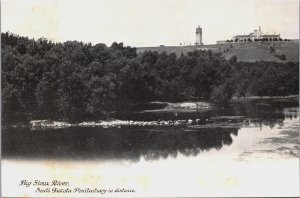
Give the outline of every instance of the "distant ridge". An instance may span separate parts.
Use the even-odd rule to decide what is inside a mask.
[[[188,52],[196,50],[210,50],[216,53],[222,53],[225,59],[230,59],[233,55],[237,56],[237,62],[250,62],[263,61],[286,62],[299,62],[299,40],[293,40],[291,41],[265,42],[257,42],[235,43],[216,44],[208,45],[203,45],[195,46],[197,45],[183,46],[171,46],[149,47],[141,47],[137,48],[137,53],[142,53],[145,51],[153,51],[170,53],[174,53],[180,57],[181,53],[185,54]]]

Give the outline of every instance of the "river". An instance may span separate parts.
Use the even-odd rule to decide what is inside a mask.
[[[2,129],[2,192],[4,196],[18,196],[55,197],[64,196],[81,197],[92,196],[99,197],[103,196],[109,197],[192,196],[299,196],[299,117],[298,98],[278,98],[276,99],[251,99],[232,102],[228,107],[210,107],[206,109],[188,108],[182,104],[182,108],[172,108],[162,105],[132,112],[118,115],[118,120],[131,120],[119,125],[97,126],[79,126],[51,128],[6,127]],[[63,190],[69,188],[72,192],[67,193],[62,191],[51,194],[46,191],[47,186],[39,185],[33,185],[35,181],[50,182],[57,180],[61,182],[70,182],[68,186],[51,186],[50,190],[57,187]],[[22,180],[32,181],[31,186],[19,185]],[[100,190],[95,193],[86,192],[96,188]],[[129,124],[134,122],[147,124]],[[79,190],[75,191],[78,186]]]

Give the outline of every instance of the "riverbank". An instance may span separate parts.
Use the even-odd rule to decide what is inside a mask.
[[[144,110],[141,112],[155,112],[170,111],[174,111],[178,112],[183,111],[200,111],[211,110],[213,106],[213,104],[208,102],[200,101],[195,102],[191,101],[181,102],[174,103],[168,102],[160,102],[156,101],[154,102],[150,102],[149,104],[160,106],[165,106],[162,108],[157,108],[148,110]]]
[[[216,106],[211,103],[201,101],[197,102],[191,102],[191,101],[179,103],[161,102],[157,101],[148,103],[144,106],[140,105],[138,109],[117,114],[108,119],[90,120],[85,120],[74,122],[59,120],[44,119],[42,120],[36,119],[29,122],[21,124],[3,125],[2,128],[19,128],[42,129],[78,127],[93,127],[110,128],[133,127],[152,127],[177,126],[208,127],[213,126],[231,127],[235,128],[246,123],[259,123],[260,119],[253,118],[252,112],[262,110],[269,111],[268,108],[275,106],[272,108],[277,108],[283,104],[290,106],[292,103],[292,106],[298,105],[298,98],[297,94],[292,96],[282,97],[259,97],[255,96],[242,98],[233,99],[229,105],[224,107]],[[221,113],[237,105],[249,109],[249,112],[242,112],[236,115],[232,114],[228,114]],[[263,121],[267,115],[262,115],[262,119]],[[281,117],[284,115],[275,115]]]
[[[241,101],[246,100],[261,99],[299,99],[299,95],[289,95],[287,96],[254,96],[238,97],[234,97],[233,96],[232,101]]]
[[[84,121],[72,123],[73,122],[54,120],[47,119],[39,120],[32,120],[27,124],[16,124],[7,127],[12,127],[16,128],[21,127],[29,127],[33,129],[48,128],[57,128],[80,127],[97,127],[110,128],[128,126],[180,126],[196,124],[200,124],[201,120],[199,119],[187,119],[167,120],[163,120],[159,119],[159,120],[144,121],[117,119],[112,118],[105,120],[94,120]],[[212,104],[207,102],[197,101],[199,102],[191,102],[191,101],[179,103],[162,102],[157,101],[151,102],[146,104],[139,109],[136,113],[159,112],[172,112],[176,115],[181,112],[185,112],[204,111],[212,109]],[[143,108],[148,108],[149,105],[152,109],[148,110],[143,110]]]
[[[170,126],[191,125],[191,124],[200,122],[200,118],[199,120],[193,120],[190,119],[186,120],[178,120],[174,121],[170,120],[152,121],[144,121],[122,120],[108,120],[92,121],[88,121],[77,123],[72,123],[55,121],[43,120],[34,120],[30,122],[30,123],[31,128],[57,128],[78,127],[93,127],[112,128],[126,126]]]

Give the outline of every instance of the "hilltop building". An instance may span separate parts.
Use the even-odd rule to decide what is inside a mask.
[[[263,34],[261,30],[261,28],[259,25],[259,30],[254,30],[252,33],[244,35],[236,35],[232,37],[232,39],[234,42],[238,42],[253,41],[265,40],[269,41],[278,40],[280,39],[280,34]]]
[[[196,43],[194,44],[199,45],[203,45],[202,38],[202,29],[198,24],[198,27],[196,29]]]

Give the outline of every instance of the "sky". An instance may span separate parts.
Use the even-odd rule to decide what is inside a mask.
[[[172,45],[195,43],[195,29],[199,24],[202,28],[204,44],[214,44],[218,40],[222,40],[231,39],[233,35],[240,34],[249,33],[261,26],[263,33],[279,33],[282,38],[294,39],[299,38],[299,0],[1,0],[1,32],[9,31],[13,33],[31,38],[38,38],[43,37],[56,42],[63,42],[69,40],[76,40],[94,44],[99,43],[104,43],[109,46],[115,41],[124,43],[125,45],[139,47],[145,46]]]

